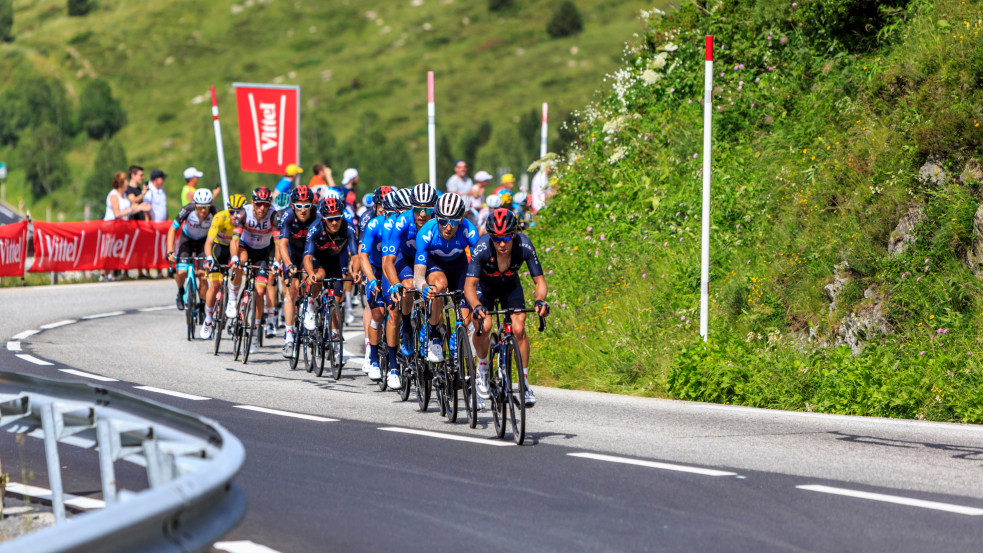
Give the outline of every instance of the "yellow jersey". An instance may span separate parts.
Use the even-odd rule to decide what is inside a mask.
[[[235,224],[228,210],[224,210],[214,215],[207,236],[213,239],[214,243],[226,246],[229,245],[235,230]]]

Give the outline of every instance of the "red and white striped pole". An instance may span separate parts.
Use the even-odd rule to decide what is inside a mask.
[[[228,206],[229,195],[226,172],[222,136],[221,132],[215,87],[210,87],[211,92],[212,108],[214,130],[216,137],[218,166],[223,197],[223,205]]]
[[[708,335],[709,283],[709,267],[710,247],[709,243],[710,229],[711,154],[712,85],[713,65],[713,36],[706,36],[705,86],[704,97],[703,185],[702,214],[701,257],[701,289],[700,312],[700,334],[706,342]]]
[[[432,70],[427,73],[428,79],[428,138],[429,160],[429,182],[432,186],[436,186],[437,177],[436,172],[436,146],[435,123],[435,105],[434,82],[434,74]]]
[[[540,158],[547,156],[547,145],[548,123],[548,104],[544,102],[542,105],[542,118],[541,139]]]

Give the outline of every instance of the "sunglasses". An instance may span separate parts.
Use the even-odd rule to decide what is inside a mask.
[[[312,204],[306,203],[298,204],[294,203],[296,204],[293,204],[293,208],[300,210],[304,210],[312,208]]]
[[[254,200],[253,205],[255,207],[269,207],[271,204],[268,202],[255,202]]]
[[[333,216],[327,216],[322,218],[326,220],[329,221],[341,220],[342,216],[343,215],[335,215]]]
[[[497,236],[493,236],[492,235],[491,240],[496,243],[506,243],[511,241],[512,240],[512,236],[503,236],[499,237]]]
[[[413,208],[414,215],[425,215],[430,216],[434,213],[432,208],[417,207]]]
[[[461,219],[454,219],[438,218],[437,221],[438,225],[443,226],[456,227],[461,224]]]

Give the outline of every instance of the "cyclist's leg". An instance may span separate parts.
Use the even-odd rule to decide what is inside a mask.
[[[205,279],[206,273],[203,263],[200,262],[195,265],[197,267],[196,274],[198,284],[197,289],[200,301],[204,301],[206,298],[206,294],[207,288]],[[205,254],[204,250],[205,242],[205,238],[195,241],[192,245],[193,255],[197,257],[203,257]]]
[[[176,254],[176,258],[178,261],[176,268],[175,281],[177,285],[179,293],[183,294],[190,266],[188,262],[181,262],[180,260],[188,258],[194,255],[193,241],[182,235]]]
[[[489,343],[489,335],[492,330],[492,316],[486,316],[482,322],[482,333],[480,336],[475,333],[473,336],[474,352],[479,359],[479,363],[483,362],[486,368],[488,363]],[[481,305],[490,311],[494,310],[495,302],[494,287],[480,280],[479,279],[476,292]]]
[[[285,282],[286,290],[286,297],[284,301],[283,307],[285,324],[288,332],[292,332],[292,328],[294,323],[294,319],[296,315],[295,310],[295,306],[300,290],[299,284],[300,282],[298,278],[290,278],[285,275],[284,278],[289,279],[289,283]]]
[[[215,261],[210,270],[208,277],[209,283],[206,294],[205,300],[206,306],[205,310],[206,314],[206,320],[211,321],[217,299],[217,295],[221,287],[223,277],[219,268],[228,264],[229,256],[228,246],[224,246],[220,244],[213,244],[212,252],[210,253]]]
[[[440,267],[436,265],[428,266],[427,282],[434,290],[438,294],[447,291],[448,287],[448,280],[446,275]],[[429,321],[432,327],[441,326],[443,319],[443,298],[435,298],[432,303],[431,312]]]
[[[401,309],[400,312],[402,321],[403,349],[408,352],[412,350],[411,346],[412,342],[409,338],[409,334],[411,326],[411,317],[413,305],[413,296],[410,294],[404,294],[400,304]],[[413,266],[402,256],[402,249],[397,254],[395,262],[395,266],[400,282],[406,290],[410,290],[414,288],[413,277]]]

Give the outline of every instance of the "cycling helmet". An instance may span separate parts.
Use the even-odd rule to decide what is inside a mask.
[[[396,192],[394,200],[394,204],[398,209],[400,211],[405,211],[411,209],[412,205],[412,189],[408,188],[404,188]]]
[[[310,188],[304,184],[295,188],[290,195],[290,201],[301,203],[313,202],[314,196]]]
[[[490,213],[486,220],[485,225],[487,233],[494,236],[503,236],[510,235],[516,232],[518,227],[518,221],[511,209],[499,208]]]
[[[228,204],[228,208],[233,209],[242,209],[246,202],[246,197],[240,194],[234,194],[229,197]]]
[[[253,203],[261,202],[262,203],[271,203],[272,199],[272,192],[266,187],[259,187],[254,189],[252,195],[252,199]]]
[[[285,192],[279,194],[275,196],[273,200],[273,204],[277,211],[280,211],[286,208],[290,203],[290,194]]]
[[[514,194],[513,199],[514,203],[521,205],[525,205],[528,198],[527,192],[520,191]]]
[[[319,213],[324,218],[341,216],[344,208],[344,204],[335,198],[331,197],[327,197],[319,206]]]
[[[373,200],[381,200],[385,198],[389,193],[396,191],[396,187],[384,186],[376,188],[373,194]]]
[[[427,183],[420,183],[413,188],[412,195],[412,207],[416,208],[420,207],[427,208],[432,208],[436,205],[437,194],[436,189],[431,185]]]
[[[372,207],[374,203],[374,196],[372,193],[368,193],[370,194],[366,194],[363,198],[362,203],[365,207]]]
[[[328,188],[328,189],[324,196],[326,198],[334,198],[340,202],[343,202],[344,198],[341,192],[340,192],[335,188]]]
[[[457,193],[445,193],[437,202],[435,212],[436,217],[444,219],[461,219],[465,212],[465,207],[463,199]]]
[[[410,208],[408,197],[410,193],[410,189],[404,189],[386,195],[383,199],[383,206],[385,211],[390,212],[400,213]]]
[[[487,206],[492,209],[498,208],[502,206],[502,199],[500,195],[496,194],[492,194],[487,197],[486,202]]]
[[[193,202],[197,205],[211,205],[213,201],[213,195],[211,190],[205,189],[197,189],[193,195]]]
[[[511,191],[507,190],[503,190],[498,193],[501,199],[501,205],[506,207],[510,206],[513,202],[513,195]]]

